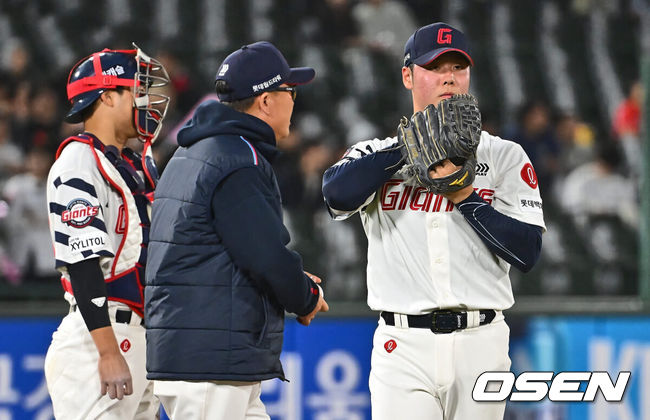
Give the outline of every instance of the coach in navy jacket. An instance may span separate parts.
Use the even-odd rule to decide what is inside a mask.
[[[291,69],[277,49],[267,42],[246,46],[230,55],[220,67],[216,86],[221,102],[208,101],[199,106],[191,119],[178,133],[179,148],[168,164],[156,189],[149,243],[145,295],[145,315],[147,327],[147,377],[156,380],[179,381],[241,381],[253,383],[272,378],[285,378],[279,359],[282,347],[285,310],[297,314],[301,323],[308,325],[317,311],[328,310],[320,288],[313,280],[318,278],[304,272],[300,256],[286,247],[290,237],[282,221],[281,199],[275,176],[270,164],[277,152],[275,139],[287,135],[295,96],[295,85],[310,82],[314,76],[314,70],[305,68]],[[177,396],[166,405],[164,383],[155,381],[154,392],[159,394],[167,412],[188,413],[172,403],[183,400]],[[225,418],[234,418],[239,411],[229,411]],[[220,418],[206,413],[205,418]],[[243,65],[248,73],[239,70]]]

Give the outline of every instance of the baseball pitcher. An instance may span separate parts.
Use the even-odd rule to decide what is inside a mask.
[[[414,114],[397,124],[397,137],[363,141],[351,147],[342,159],[325,172],[322,192],[333,217],[339,221],[359,212],[368,240],[368,305],[381,313],[374,338],[371,363],[370,385],[373,420],[403,419],[406,412],[410,420],[493,420],[503,418],[505,403],[477,403],[472,400],[472,390],[477,377],[484,371],[509,370],[509,330],[501,312],[514,304],[508,272],[512,266],[525,272],[531,269],[538,259],[545,227],[537,178],[528,157],[518,144],[493,136],[482,130],[478,102],[469,94],[470,70],[473,64],[467,40],[462,32],[444,23],[435,23],[418,29],[406,43],[402,76],[404,87],[411,92]]]

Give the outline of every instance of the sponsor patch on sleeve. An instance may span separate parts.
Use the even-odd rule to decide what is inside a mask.
[[[531,163],[526,163],[523,167],[520,173],[522,180],[533,189],[535,189],[538,187],[538,183],[537,176],[533,167]]]
[[[81,198],[70,201],[61,215],[61,221],[72,227],[81,228],[89,225],[98,213],[99,211],[99,206],[94,206],[88,201]]]
[[[106,239],[105,235],[95,233],[93,234],[89,234],[70,237],[68,243],[69,250],[72,255],[77,255],[85,251],[96,251],[102,249],[106,247]]]
[[[536,213],[543,213],[542,206],[542,200],[537,196],[521,196],[521,194],[518,198],[519,209],[523,212]]]

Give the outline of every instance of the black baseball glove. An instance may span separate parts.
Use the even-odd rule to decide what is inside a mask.
[[[405,163],[403,171],[418,184],[437,194],[444,194],[457,191],[471,184],[475,179],[476,151],[480,140],[481,130],[481,115],[475,98],[469,94],[453,96],[440,102],[437,108],[432,105],[427,106],[423,111],[415,113],[410,120],[403,116],[398,129],[398,141]],[[429,175],[429,171],[447,159],[462,168],[446,177],[432,179]]]

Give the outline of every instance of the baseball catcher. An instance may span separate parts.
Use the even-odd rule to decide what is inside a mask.
[[[460,94],[441,101],[437,107],[429,105],[422,111],[417,112],[409,119],[403,117],[398,127],[398,141],[405,164],[402,170],[410,180],[437,194],[444,194],[457,191],[471,184],[475,180],[476,150],[479,144],[481,132],[481,115],[475,98],[470,94]],[[428,173],[447,159],[462,168],[452,174],[438,178],[432,178]]]
[[[144,282],[150,224],[151,201],[158,177],[151,146],[160,132],[170,99],[162,90],[169,82],[169,76],[160,62],[146,54],[135,45],[131,50],[102,50],[85,57],[72,68],[66,86],[71,108],[64,120],[70,123],[83,123],[83,132],[62,141],[47,179],[47,197],[51,237],[54,249],[56,267],[62,274],[61,281],[70,309],[53,336],[44,362],[44,371],[53,407],[53,418],[69,420],[142,420],[155,418],[160,404],[153,394],[153,382],[146,380],[146,341],[143,317],[144,303]],[[130,138],[138,138],[143,144],[142,155],[125,146]]]

